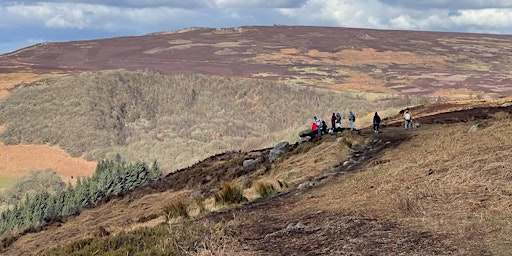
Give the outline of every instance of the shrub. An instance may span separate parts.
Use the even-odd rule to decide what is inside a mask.
[[[180,217],[187,218],[189,217],[188,210],[188,204],[182,201],[176,201],[178,202],[171,203],[171,204],[164,207],[163,211],[166,216],[168,222],[172,219]]]
[[[266,197],[272,195],[276,193],[276,190],[273,185],[269,183],[259,182],[257,184],[256,182],[255,189],[256,193],[260,195],[260,197]]]
[[[214,195],[216,205],[233,204],[237,204],[246,201],[248,200],[243,195],[243,190],[239,186],[235,186],[225,182],[221,190]]]
[[[205,203],[204,204],[205,198],[203,196],[199,195],[199,196],[194,197],[194,199],[193,199],[199,210],[199,213],[203,213],[207,211],[206,210]]]

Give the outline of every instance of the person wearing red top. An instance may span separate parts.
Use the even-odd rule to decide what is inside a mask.
[[[317,131],[318,127],[315,121],[314,123],[313,121],[312,125],[311,130],[315,132]]]

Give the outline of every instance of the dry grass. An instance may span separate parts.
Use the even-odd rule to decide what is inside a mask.
[[[331,211],[370,212],[420,229],[451,235],[455,245],[471,247],[475,244],[485,247],[497,255],[504,255],[512,250],[511,243],[512,225],[509,220],[512,216],[512,206],[510,202],[512,194],[512,167],[509,162],[512,157],[512,122],[509,114],[498,114],[496,118],[474,133],[468,133],[469,124],[461,124],[426,126],[413,132],[413,138],[394,149],[388,151],[361,172],[345,175],[340,181],[339,185],[316,193],[320,202],[310,204]]]
[[[358,172],[342,175],[328,186],[323,186],[306,193],[299,202],[294,203],[297,207],[287,207],[286,217],[294,218],[308,212],[325,212],[333,215],[350,213],[359,214],[368,214],[397,223],[407,229],[429,231],[450,237],[445,243],[459,247],[459,253],[467,249],[474,252],[474,244],[497,255],[505,255],[510,249],[510,235],[512,227],[508,221],[512,216],[510,201],[512,195],[511,168],[507,164],[512,157],[511,122],[510,113],[497,113],[474,133],[467,133],[470,123],[443,125],[424,125],[419,130],[408,131],[412,137],[397,147],[389,149]],[[135,199],[128,198],[117,199],[102,207],[86,210],[74,219],[62,224],[61,230],[67,230],[55,237],[64,243],[95,234],[98,226],[104,227],[112,234],[109,239],[128,240],[141,234],[160,233],[160,223],[165,221],[161,210],[163,206],[172,204],[190,196],[193,190],[156,193]],[[356,133],[344,132],[337,135],[325,135],[320,142],[302,144],[291,154],[273,163],[271,171],[259,176],[254,176],[253,183],[272,184],[278,191],[278,182],[283,182],[293,187],[314,176],[320,175],[333,166],[345,160],[353,152],[344,141],[350,141],[354,146],[366,144],[373,137],[363,138]],[[239,233],[223,233],[225,222],[202,222],[202,212],[218,210],[213,197],[201,198],[200,203],[186,201],[192,222],[181,220],[171,222],[171,232],[185,232],[190,238],[164,232],[155,239],[163,241],[173,241],[184,246],[195,239],[197,233],[188,233],[200,227],[204,235],[200,243],[206,243],[200,251],[186,251],[197,255],[237,255],[240,244],[236,241]],[[17,250],[41,236],[52,234],[51,230],[23,236],[12,247]],[[242,194],[251,200],[259,197],[254,186],[245,190]],[[386,128],[386,132],[393,133],[405,132],[400,128]],[[233,231],[241,224],[234,221],[229,229]],[[74,229],[83,230],[80,234],[68,234]],[[233,181],[231,188],[237,186],[241,179]],[[94,244],[105,242],[93,237]],[[225,236],[221,241],[216,234],[221,234]],[[152,248],[160,248],[158,244]]]

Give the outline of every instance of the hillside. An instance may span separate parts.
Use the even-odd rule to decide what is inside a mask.
[[[320,140],[291,146],[289,152],[272,164],[266,160],[246,168],[240,166],[244,159],[266,158],[270,149],[247,152],[229,152],[211,157],[195,165],[172,174],[157,182],[55,223],[38,232],[24,234],[11,240],[3,240],[5,255],[21,255],[38,254],[58,246],[62,248],[47,255],[95,254],[102,252],[109,255],[131,255],[151,252],[155,255],[183,254],[204,255],[296,255],[354,255],[396,254],[415,255],[505,255],[510,251],[510,199],[512,188],[509,181],[511,169],[508,161],[512,156],[512,121],[510,101],[446,105],[446,109],[458,105],[461,110],[436,115],[443,104],[431,104],[411,111],[422,111],[422,116],[415,119],[422,124],[419,129],[404,131],[400,123],[387,120],[381,134],[375,134],[369,129],[354,132],[344,131],[340,134],[323,136]],[[238,206],[218,206],[213,203],[213,196],[225,181],[242,187],[250,202]],[[162,209],[177,202],[188,202],[191,217],[187,219],[174,219],[167,225]],[[272,183],[279,192],[267,198],[259,198],[255,190],[259,182]],[[193,201],[191,194],[203,196],[206,212],[201,213]],[[479,124],[475,132],[468,131],[473,124]],[[280,188],[278,183],[288,185]]]
[[[391,31],[327,27],[283,26],[261,27],[256,26],[222,29],[194,28],[157,33],[141,36],[40,44],[0,56],[0,99],[11,96],[1,103],[0,131],[4,144],[0,157],[10,163],[0,165],[0,177],[6,180],[21,176],[31,170],[54,169],[67,181],[73,176],[89,175],[92,171],[91,162],[120,153],[128,159],[160,160],[166,172],[188,166],[210,155],[229,150],[249,150],[269,146],[281,140],[290,140],[298,131],[308,127],[312,114],[328,118],[333,111],[345,113],[353,109],[359,117],[356,126],[361,127],[368,124],[372,112],[378,111],[387,116],[395,114],[398,108],[439,100],[458,99],[487,99],[510,95],[511,36],[407,31]],[[186,79],[175,85],[165,85],[172,75],[193,77],[199,74],[205,75],[196,79]],[[164,96],[178,102],[165,107],[154,105]],[[28,155],[39,155],[49,163],[25,161]],[[234,93],[241,84],[257,86],[241,93]],[[63,165],[84,167],[83,173],[67,169]],[[274,100],[276,95],[291,94],[298,96]],[[194,92],[201,96],[196,104],[191,101]],[[278,85],[280,89],[268,90],[262,88]],[[273,124],[276,118],[283,122],[276,128]],[[215,102],[217,92],[226,92]],[[131,97],[140,97],[133,105],[130,101]],[[25,145],[22,153],[18,149],[20,143]],[[37,144],[37,148],[29,148],[29,144]],[[228,113],[231,108],[239,114]],[[222,83],[219,78],[230,78]],[[143,93],[143,98],[132,94]],[[159,111],[148,111],[149,106]],[[229,125],[234,118],[236,125]],[[184,125],[191,129],[180,129]],[[124,111],[131,111],[128,117]]]
[[[167,175],[131,192],[112,173],[124,173],[140,185],[153,180],[146,165],[138,162],[133,169],[116,167],[113,172],[97,175],[106,178],[80,186],[80,193],[58,193],[54,198],[49,193],[32,200],[10,192],[18,200],[37,204],[49,199],[63,209],[50,209],[55,213],[73,213],[76,208],[64,204],[68,200],[85,207],[90,203],[100,203],[71,216],[17,221],[31,215],[0,194],[0,210],[8,209],[2,218],[16,225],[0,224],[0,231],[43,223],[43,226],[1,234],[0,254],[13,255],[279,255],[508,255],[512,248],[510,164],[512,145],[511,122],[512,36],[408,31],[392,31],[323,27],[279,26],[222,29],[195,28],[131,37],[39,44],[0,56],[0,189],[11,187],[26,174],[46,170],[45,175],[60,178],[70,184],[85,184],[79,177],[91,176],[98,160],[121,157],[130,161],[158,162],[151,168]],[[344,114],[343,126],[348,127],[346,116],[351,109],[357,116],[356,131],[324,136],[320,139],[298,144],[298,133],[310,127],[313,115],[328,120],[334,111]],[[400,111],[409,107],[421,128],[404,131]],[[271,148],[281,141],[291,142],[287,152],[274,162],[270,163]],[[375,110],[384,118],[383,133],[374,134],[369,127]],[[242,202],[224,204],[232,195]],[[48,210],[41,204],[33,209],[41,212]],[[113,190],[103,195],[102,188]],[[92,196],[85,202],[81,195]]]
[[[151,34],[143,36],[113,38],[97,40],[39,44],[0,56],[0,74],[28,74],[69,73],[118,69],[155,71],[166,73],[189,73],[231,77],[258,78],[283,81],[288,83],[326,88],[339,91],[370,92],[381,94],[406,94],[412,97],[430,97],[455,98],[508,96],[512,94],[509,86],[512,76],[509,67],[512,63],[512,36],[502,35],[376,30],[329,27],[285,26],[273,26],[265,27],[254,26],[221,29],[195,28]]]
[[[231,150],[249,150],[268,147],[282,140],[295,140],[298,132],[308,128],[314,115],[323,116],[327,121],[333,111],[342,112],[345,116],[350,109],[363,120],[365,115],[377,107],[374,103],[347,93],[286,85],[264,80],[212,77],[200,75],[172,75],[150,72],[119,71],[87,72],[77,75],[45,79],[19,87],[0,103],[0,122],[6,126],[0,137],[5,144],[11,147],[20,144],[39,144],[60,147],[74,157],[84,157],[91,162],[113,157],[117,153],[132,161],[143,160],[150,162],[157,160],[166,173],[189,166],[209,156]],[[59,172],[65,177],[67,172]]]

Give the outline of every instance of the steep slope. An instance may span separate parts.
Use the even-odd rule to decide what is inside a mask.
[[[507,162],[512,156],[512,107],[496,107],[478,108],[474,105],[466,110],[416,118],[423,125],[418,129],[404,131],[400,123],[389,122],[380,135],[365,129],[355,133],[345,131],[340,134],[323,136],[321,140],[292,146],[291,152],[272,164],[266,160],[248,168],[241,168],[242,160],[268,156],[269,149],[251,152],[232,152],[214,156],[191,167],[169,175],[159,182],[110,201],[49,226],[41,232],[24,234],[13,240],[3,240],[7,255],[39,254],[56,246],[64,246],[66,254],[117,237],[115,241],[129,241],[123,237],[140,227],[161,228],[164,235],[151,238],[157,240],[154,250],[163,252],[165,241],[181,244],[181,240],[172,240],[173,229],[184,231],[178,223],[160,226],[164,220],[161,208],[180,200],[188,200],[191,194],[202,191],[208,209],[214,212],[206,215],[195,213],[192,221],[185,226],[191,229],[200,222],[212,229],[221,228],[214,223],[229,223],[234,231],[225,234],[224,244],[204,243],[205,247],[182,247],[195,253],[215,252],[229,255],[338,254],[342,255],[361,254],[471,255],[492,254],[503,255],[511,249],[509,233],[512,227],[508,221],[511,211],[509,203],[512,189],[509,180],[511,169]],[[245,193],[251,200],[255,198],[253,182],[262,181],[289,183],[289,188],[282,188],[280,193],[266,199],[257,199],[238,207],[219,208],[213,205],[212,195],[227,180],[245,187]],[[203,234],[201,241],[218,241],[213,234]],[[479,124],[476,132],[468,132],[469,126]],[[123,250],[111,244],[105,248],[111,250]],[[80,242],[75,239],[97,237]],[[74,240],[75,247],[65,247]]]

